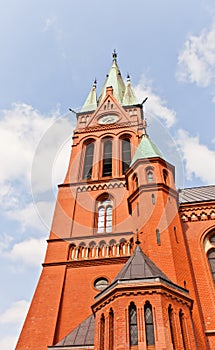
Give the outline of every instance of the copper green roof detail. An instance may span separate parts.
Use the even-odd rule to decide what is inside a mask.
[[[163,155],[161,153],[154,143],[152,142],[147,134],[143,134],[141,141],[137,148],[133,158],[131,162],[130,166],[134,164],[138,159],[144,159],[158,157],[164,159]]]
[[[117,56],[115,51],[113,55],[113,60],[111,68],[108,75],[107,76],[104,85],[103,85],[101,93],[99,97],[98,103],[99,105],[106,95],[106,88],[112,86],[113,88],[113,93],[114,97],[118,100],[118,102],[122,103],[124,94],[125,92],[125,85],[123,80],[118,66],[116,58]]]
[[[95,80],[92,88],[82,108],[81,107],[81,112],[85,112],[92,111],[96,110],[97,106],[97,102],[96,87],[96,80]]]
[[[133,90],[131,84],[130,76],[128,74],[127,78],[127,82],[124,95],[123,98],[122,105],[127,106],[134,105],[138,103],[137,99]]]

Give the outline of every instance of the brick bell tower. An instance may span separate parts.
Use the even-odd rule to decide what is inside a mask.
[[[193,306],[195,295],[183,233],[178,212],[178,197],[174,181],[174,167],[167,162],[147,134],[142,107],[137,101],[128,75],[126,85],[122,78],[117,62],[117,56],[114,51],[112,65],[97,100],[96,81],[81,110],[77,115],[77,126],[74,131],[71,157],[64,183],[60,185],[45,259],[42,272],[16,348],[18,350],[74,349],[117,350],[154,350],[192,350],[197,348],[206,349],[205,340],[201,333],[201,323],[198,309]],[[195,326],[200,331],[195,335]],[[192,321],[192,312],[196,319]]]

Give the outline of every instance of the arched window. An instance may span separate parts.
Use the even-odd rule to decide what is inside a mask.
[[[182,338],[184,349],[184,350],[188,350],[189,348],[187,336],[186,323],[185,317],[181,309],[179,313],[179,317],[181,332]]]
[[[155,195],[153,194],[151,195],[152,203],[154,206],[155,204]]]
[[[151,170],[147,172],[147,181],[148,183],[152,183],[154,181],[153,177],[153,173]]]
[[[137,316],[136,307],[134,303],[132,302],[129,307],[129,328],[130,342],[130,346],[139,344],[138,343],[138,333],[137,320]]]
[[[102,176],[104,177],[108,176],[112,176],[112,140],[108,139],[109,140],[105,140],[103,146],[103,161]]]
[[[104,314],[102,314],[100,321],[100,348],[98,349],[103,350],[104,350],[104,346],[105,332],[105,321]]]
[[[146,341],[147,345],[153,345],[155,344],[154,329],[153,319],[152,308],[149,302],[147,302],[144,307],[145,326],[146,337]]]
[[[102,199],[101,200],[97,200],[97,233],[111,233],[112,231],[112,225],[113,205],[112,201],[107,195],[106,197],[102,197]]]
[[[134,174],[132,178],[133,187],[133,191],[135,191],[138,187],[138,178],[137,174]]]
[[[128,138],[123,138],[122,141],[122,174],[126,174],[125,173],[129,167],[131,160],[131,152],[130,139]]]
[[[167,170],[165,169],[163,169],[163,175],[164,183],[167,184],[168,174]]]
[[[215,283],[215,229],[213,229],[206,237],[204,241],[205,251],[206,252],[208,261],[210,268],[214,283]]]
[[[94,142],[92,141],[85,145],[85,155],[84,162],[83,173],[82,178],[85,179],[90,179],[92,176],[93,161],[94,149]]]
[[[173,347],[173,350],[175,350],[175,336],[174,321],[174,317],[173,310],[170,304],[168,308],[168,313],[169,323],[170,329],[171,339]]]
[[[111,307],[109,314],[109,350],[114,350],[114,314],[112,309]]]
[[[159,229],[156,229],[156,233],[157,243],[158,245],[162,245],[161,244],[160,232]]]
[[[208,254],[208,259],[212,274],[214,282],[215,282],[215,249],[211,249],[211,251],[210,249],[208,253],[207,256]]]

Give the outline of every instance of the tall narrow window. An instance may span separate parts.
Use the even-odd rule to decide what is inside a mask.
[[[85,150],[85,156],[84,163],[83,174],[82,178],[85,179],[90,179],[92,176],[93,159],[94,151],[94,143],[92,142],[87,144],[86,143]]]
[[[138,178],[137,174],[134,174],[132,178],[133,187],[133,191],[135,191],[138,187]]]
[[[145,323],[146,341],[147,345],[153,345],[155,344],[154,329],[153,319],[152,308],[150,304],[150,303],[147,302],[145,305],[144,310]]]
[[[112,141],[110,140],[105,140],[104,143],[103,148],[104,146],[103,153],[103,163],[102,176],[104,177],[108,176],[112,176]]]
[[[156,233],[157,243],[158,245],[162,245],[161,244],[160,232],[159,229],[156,229]]]
[[[130,139],[128,138],[124,138],[126,139],[122,139],[122,173],[125,174],[125,173],[129,167],[131,160],[131,154]]]
[[[112,231],[112,224],[113,218],[112,220],[113,210],[113,204],[111,199],[107,196],[103,197],[102,196],[101,200],[97,200],[97,233],[111,233]]]
[[[168,173],[166,169],[163,169],[163,175],[164,183],[167,184],[168,177]]]
[[[151,195],[152,203],[154,206],[155,204],[155,195],[153,194]]]
[[[130,345],[137,345],[138,343],[138,335],[137,320],[137,316],[136,307],[134,303],[132,302],[129,307],[129,321],[130,339]]]
[[[174,323],[173,310],[171,306],[171,304],[168,309],[168,313],[169,321],[170,329],[171,339],[173,347],[173,350],[175,350],[175,338]]]
[[[100,350],[104,350],[104,346],[105,332],[105,321],[104,314],[102,314],[100,321]]]
[[[180,310],[179,315],[180,324],[181,330],[182,339],[184,348],[184,350],[188,350],[188,342],[186,328],[186,322],[185,317],[182,311],[183,310]]]
[[[215,249],[211,249],[210,251],[209,249],[208,255],[208,259],[210,266],[214,282],[215,282]]]
[[[112,308],[109,313],[109,350],[114,350],[114,314]]]

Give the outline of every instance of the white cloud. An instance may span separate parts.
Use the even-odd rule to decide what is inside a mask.
[[[27,104],[13,104],[12,109],[0,111],[2,116],[0,123],[0,137],[1,143],[5,146],[0,148],[0,163],[5,165],[1,167],[0,178],[1,183],[18,179],[23,181],[30,176],[31,164],[34,152],[35,152],[37,145],[45,131],[50,127],[59,115],[58,111],[53,112],[53,116],[44,116]]]
[[[60,183],[64,179],[66,172],[70,150],[67,143],[67,149],[62,147],[69,136],[71,137],[73,129],[72,122],[66,118],[59,118],[59,111],[57,110],[46,115],[42,114],[31,106],[23,103],[14,103],[11,109],[0,111],[1,118],[0,123],[0,137],[1,143],[5,146],[0,148],[0,160],[2,165],[0,176],[0,203],[2,212],[8,218],[19,222],[23,231],[30,227],[41,231],[41,223],[39,219],[38,214],[49,227],[55,199],[56,185],[56,178]],[[51,198],[36,198],[38,193],[42,194],[48,191],[52,193]],[[32,203],[32,192],[35,200],[34,205]],[[35,158],[37,166],[32,169],[32,164],[35,164]],[[58,169],[54,171],[55,176],[53,181],[53,168]],[[48,210],[43,210],[47,204]],[[58,157],[60,160],[60,166],[58,166],[59,162]]]
[[[166,101],[161,99],[162,98],[152,91],[151,81],[150,83],[143,75],[142,78],[138,85],[134,88],[135,92],[136,95],[139,101],[142,101],[145,97],[149,97],[149,102],[147,104],[147,113],[152,115],[164,121],[167,127],[169,127],[173,126],[176,121],[176,115],[175,111],[171,109],[166,106]]]
[[[191,180],[194,176],[201,179],[203,182],[208,184],[215,183],[215,150],[211,150],[205,145],[200,143],[198,136],[191,136],[187,131],[180,129],[177,136],[177,142],[182,153],[183,157],[185,161],[186,173],[187,179]]]
[[[27,265],[28,266],[35,266],[37,267],[43,262],[46,248],[46,241],[44,237],[39,239],[33,238],[28,238],[27,240],[17,243],[15,243],[10,251],[4,254],[7,257],[12,261]]]
[[[21,323],[25,317],[27,313],[29,306],[29,302],[28,302],[25,300],[21,300],[14,302],[11,306],[0,315],[0,323],[4,324],[7,323]]]
[[[203,29],[199,35],[197,36],[190,34],[184,44],[184,47],[178,57],[178,68],[176,76],[179,81],[194,83],[199,86],[206,87],[210,85],[214,81],[215,77],[215,23],[213,23],[210,29]]]

